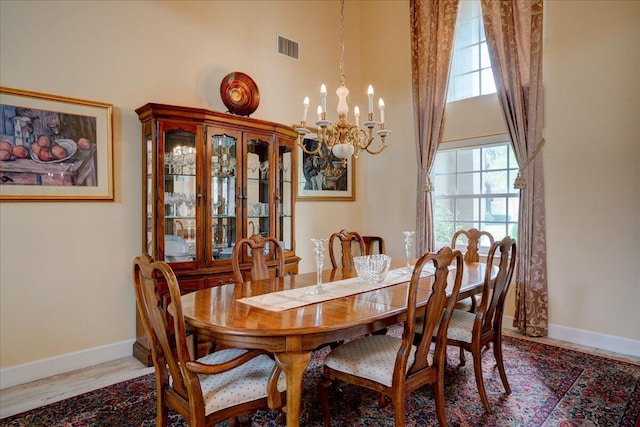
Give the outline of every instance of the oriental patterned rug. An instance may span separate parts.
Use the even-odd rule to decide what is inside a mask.
[[[491,351],[485,352],[483,358],[485,384],[494,415],[485,414],[477,393],[471,356],[467,355],[467,366],[459,367],[457,349],[451,348],[448,354],[449,366],[446,373],[445,398],[449,426],[617,426],[640,427],[640,365],[629,363],[540,343],[533,340],[506,336],[504,340],[505,367],[513,394],[504,394]],[[120,383],[0,420],[0,426],[96,427],[155,426],[155,394],[153,373],[138,378]],[[393,410],[391,406],[378,407],[378,394],[340,383],[341,392],[332,388],[331,404],[334,426],[393,426]],[[322,413],[317,396],[317,388],[323,359],[328,351],[324,349],[315,352],[305,375],[303,395],[301,426],[323,427]],[[425,386],[412,394],[406,401],[407,426],[437,426],[431,386]],[[264,410],[255,412],[250,420],[252,426],[277,426],[275,411]],[[171,412],[169,426],[178,427],[186,426],[183,417]]]

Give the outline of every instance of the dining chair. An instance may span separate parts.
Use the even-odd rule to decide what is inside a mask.
[[[466,251],[464,255],[464,261],[469,262],[479,262],[480,258],[478,251],[481,239],[484,235],[489,241],[489,246],[494,243],[494,238],[492,234],[486,231],[481,231],[475,228],[471,228],[467,230],[461,229],[456,231],[452,237],[451,248],[455,249],[459,238],[466,237],[467,245]],[[481,294],[477,294],[463,299],[456,304],[456,309],[459,309],[474,312],[481,298]]]
[[[229,348],[211,353],[195,360],[189,354],[181,302],[181,294],[175,274],[169,265],[162,261],[154,261],[148,254],[134,258],[133,265],[134,288],[137,308],[151,348],[155,371],[157,404],[157,426],[166,426],[169,408],[173,409],[184,417],[190,427],[208,426],[229,419],[232,426],[238,426],[238,417],[258,409],[267,408],[282,408],[285,400],[286,380],[280,368],[264,351]],[[175,334],[167,334],[167,319],[161,307],[156,291],[158,277],[167,282]]]
[[[475,313],[457,309],[453,311],[452,319],[447,334],[448,345],[460,347],[460,364],[465,365],[464,350],[472,352],[477,387],[484,407],[487,413],[492,413],[487,397],[482,376],[482,348],[492,344],[494,355],[501,380],[507,394],[511,394],[504,367],[502,349],[502,323],[504,304],[514,271],[516,260],[516,245],[515,240],[508,236],[500,241],[492,244],[487,257],[487,267],[484,282],[481,301]],[[491,268],[494,264],[498,266],[497,276],[491,281]]]
[[[355,256],[368,255],[369,253],[367,244],[365,238],[356,231],[349,232],[347,229],[343,229],[338,232],[334,233],[330,236],[328,247],[332,268],[335,269],[340,267],[344,269],[355,268],[353,257]],[[339,247],[341,251],[341,265],[338,265],[336,253],[338,250],[338,242],[340,243]],[[377,236],[372,239],[378,239],[378,248],[384,250],[384,241]],[[373,332],[373,334],[381,334],[383,335],[387,333],[387,327]],[[329,343],[330,348],[334,348],[341,344],[341,341]],[[371,248],[374,240],[370,240]]]
[[[380,254],[386,254],[385,242],[383,238],[379,236],[362,236],[365,244],[366,254],[369,255],[377,253]]]
[[[447,331],[456,300],[460,290],[464,264],[461,252],[444,247],[437,254],[427,253],[417,261],[412,274],[407,294],[407,311],[401,338],[388,335],[369,335],[349,341],[330,351],[324,361],[322,377],[319,387],[319,395],[324,414],[325,426],[330,426],[330,411],[328,399],[328,389],[334,381],[338,380],[367,388],[379,392],[393,403],[395,427],[405,426],[405,399],[415,390],[426,384],[433,384],[437,418],[441,426],[447,426],[444,403],[444,372],[446,359]],[[419,283],[432,280],[431,290],[426,302],[426,307],[417,308]],[[416,333],[416,319],[419,315],[424,315],[424,319],[422,339],[415,345],[414,340]],[[449,267],[455,259],[455,277],[449,296],[447,292]],[[421,277],[423,270],[432,264],[435,268],[435,278]],[[434,352],[430,353],[431,337],[434,330],[438,330]]]
[[[330,235],[328,246],[332,268],[350,268],[354,267],[353,259],[354,255],[358,256],[367,254],[363,237],[359,233],[354,231],[350,232],[347,229],[343,229]],[[340,243],[341,255],[341,265],[338,265],[336,254],[338,251],[338,242]]]
[[[275,277],[284,277],[284,254],[282,248],[277,240],[272,236],[265,237],[259,234],[255,234],[250,237],[239,240],[235,245],[232,252],[232,265],[234,276],[234,280],[239,283],[246,280],[243,275],[241,269],[241,261],[247,249],[251,253],[250,257],[251,267],[249,276],[249,280],[261,280],[268,279],[271,275],[270,270],[274,270]],[[268,262],[268,260],[275,260],[275,262]]]

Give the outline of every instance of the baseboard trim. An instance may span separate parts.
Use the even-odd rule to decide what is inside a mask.
[[[69,353],[6,368],[0,369],[0,390],[59,374],[127,357],[131,357],[134,340],[126,340],[81,351]],[[640,357],[640,340],[636,340],[557,325],[550,324],[548,337],[578,345],[582,345],[631,356]],[[504,316],[503,326],[507,329],[513,329],[513,316]]]
[[[567,342],[573,344],[592,347],[629,356],[640,357],[640,340],[635,340],[627,338],[578,329],[559,325],[549,324],[548,331],[548,338]],[[503,326],[507,329],[516,330],[513,326],[513,316],[504,316],[503,321]]]
[[[75,370],[123,358],[132,356],[132,347],[134,340],[126,340],[85,350],[64,354],[57,356],[34,361],[23,364],[0,369],[0,389],[3,389]]]

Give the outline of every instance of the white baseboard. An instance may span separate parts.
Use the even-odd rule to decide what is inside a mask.
[[[128,340],[115,343],[35,361],[6,368],[0,369],[0,389],[6,388],[63,373],[131,356],[134,340]],[[548,337],[574,344],[587,346],[631,356],[640,357],[640,340],[636,340],[562,326],[550,324]],[[504,316],[503,326],[507,329],[513,329],[513,316]]]
[[[59,374],[119,359],[132,356],[132,351],[134,340],[128,340],[76,352],[69,353],[49,358],[34,361],[23,364],[0,369],[0,389],[3,389]]]
[[[640,357],[640,340],[635,340],[627,338],[567,327],[553,324],[549,324],[548,331],[548,338],[568,342],[574,344],[592,347],[625,355]],[[503,321],[503,328],[515,330],[513,326],[513,316],[504,316]]]

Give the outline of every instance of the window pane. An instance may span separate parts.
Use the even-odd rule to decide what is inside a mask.
[[[483,188],[482,194],[507,193],[507,174],[503,171],[497,171],[493,172],[485,172],[483,175]]]
[[[480,157],[481,149],[467,149],[465,150],[457,150],[457,172],[466,172],[475,171],[480,169]]]
[[[455,68],[456,74],[465,74],[480,69],[479,62],[480,61],[479,54],[479,45],[472,45],[455,52],[456,70]]]
[[[484,168],[485,170],[506,169],[508,164],[508,148],[506,145],[488,147],[483,149]]]
[[[519,197],[509,197],[508,202],[508,217],[509,221],[513,221],[516,222],[518,221],[519,211]]]
[[[505,224],[486,224],[486,226],[484,226],[483,230],[487,231],[493,235],[495,241],[498,241],[503,239],[506,235]]]
[[[480,67],[483,68],[489,68],[491,67],[491,63],[489,55],[488,48],[486,42],[480,44],[481,56]]]
[[[507,221],[507,197],[494,197],[487,200],[483,219],[488,222],[503,222],[503,223]]]
[[[481,182],[480,178],[481,174],[479,173],[462,173],[458,175],[458,181],[457,194],[459,195],[480,194],[480,186]]]
[[[492,69],[488,68],[490,69],[485,69],[481,71],[482,75],[481,76],[482,85],[481,90],[481,94],[485,95],[486,94],[490,94],[496,92],[495,82],[493,76]]]
[[[436,155],[436,161],[433,168],[433,173],[440,173],[455,172],[455,164],[456,152],[452,150],[448,150],[446,151],[439,151]]]
[[[456,174],[448,174],[446,175],[436,175],[434,180],[432,180],[435,187],[435,196],[444,195],[451,195],[456,194]]]
[[[473,221],[478,218],[478,213],[479,199],[475,198],[469,199],[459,199],[457,203],[456,215],[455,219],[459,222],[466,221]]]

